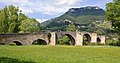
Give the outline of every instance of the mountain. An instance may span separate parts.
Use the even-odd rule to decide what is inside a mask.
[[[68,14],[72,16],[78,16],[76,17],[80,16],[85,15],[90,15],[101,16],[105,15],[105,11],[102,9],[101,9],[98,7],[97,6],[95,7],[87,6],[89,7],[76,8],[72,8],[68,10],[69,11],[65,13]]]
[[[94,22],[103,22],[105,19],[105,11],[97,6],[88,6],[86,7],[76,8],[72,8],[70,9],[64,14],[58,17],[47,21],[42,23],[41,25],[42,25],[43,30],[48,30],[55,31],[60,30],[65,31],[65,30],[67,26],[67,25],[72,24],[73,24],[79,29],[83,31],[86,31],[81,29],[81,28],[88,27]]]

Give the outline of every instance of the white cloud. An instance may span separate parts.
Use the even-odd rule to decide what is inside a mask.
[[[18,9],[20,9],[20,11],[21,9],[24,14],[28,14],[31,13],[31,14],[35,12],[31,9],[22,7]]]
[[[23,12],[23,13],[27,14],[32,13],[40,13],[50,15],[55,15],[66,12],[69,8],[75,7],[76,4],[78,4],[84,0],[3,0],[0,2],[6,3],[8,5],[12,4],[18,6],[19,6],[19,7]]]
[[[40,23],[41,23],[49,19],[35,19]]]
[[[0,1],[9,5],[10,4],[14,4],[25,5],[30,2],[28,1],[30,0],[2,0]]]
[[[88,4],[92,2],[89,2],[93,0],[0,0],[0,3],[5,4],[4,6],[7,5],[16,5],[14,6],[19,7],[20,11],[21,9],[23,13],[30,16],[31,18],[31,15],[33,15],[32,17],[38,18],[37,20],[41,23],[41,22],[46,21],[46,20],[52,18],[48,16],[56,16],[61,15],[69,9],[72,8],[77,8],[81,7],[90,6],[92,5],[93,6],[92,4]],[[100,3],[95,3],[94,1],[94,6],[101,6],[103,9],[104,6],[102,2],[102,4]],[[102,0],[100,1],[106,2],[110,2],[110,0]],[[82,3],[87,3],[84,5],[80,3]],[[40,18],[44,18],[43,19],[39,19],[40,16]],[[38,13],[38,15],[34,15],[36,14]],[[1,8],[3,7],[1,6],[0,6]],[[44,16],[44,17],[41,16],[45,15]]]
[[[82,0],[55,0],[57,5],[73,5],[79,2],[84,1]]]

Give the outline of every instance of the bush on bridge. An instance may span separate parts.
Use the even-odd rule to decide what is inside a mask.
[[[106,45],[116,46],[120,46],[120,41],[118,40],[107,40],[106,43]]]

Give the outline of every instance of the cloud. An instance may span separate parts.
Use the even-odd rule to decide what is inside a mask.
[[[13,5],[17,7],[19,7],[20,11],[21,9],[23,13],[30,17],[32,17],[37,18],[37,19],[40,23],[52,18],[59,16],[63,14],[67,11],[69,10],[67,9],[74,8],[78,8],[88,6],[99,6],[103,8],[104,10],[105,8],[105,4],[112,1],[113,0],[97,0],[99,1],[95,0],[0,0],[0,8],[4,8],[2,7],[8,5]]]
[[[41,23],[49,19],[35,19],[40,23]]]
[[[69,8],[76,7],[75,5],[80,4],[80,2],[84,1],[82,0],[3,0],[0,2],[7,4],[8,5],[13,4],[11,5],[19,6],[19,7],[23,12],[23,13],[27,14],[38,13],[49,15],[55,15],[66,12]]]
[[[23,7],[18,8],[23,11],[22,12],[25,14],[27,14],[31,13],[31,14],[35,12],[31,9]]]
[[[73,5],[79,2],[84,1],[82,0],[55,0],[57,5]]]
[[[30,2],[28,1],[30,0],[2,0],[0,1],[9,5],[10,4],[14,4],[25,5]]]

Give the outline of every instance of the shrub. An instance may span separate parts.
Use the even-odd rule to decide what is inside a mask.
[[[8,45],[15,46],[17,45],[15,43],[11,43]]]
[[[93,43],[95,42],[89,44],[92,46],[98,45],[96,44],[98,43]]]
[[[120,46],[120,40],[107,40],[106,43],[108,45],[116,46]]]
[[[95,44],[100,45],[106,45],[103,43],[98,42]]]
[[[117,41],[116,44],[116,46],[120,46],[120,41]]]
[[[0,45],[5,45],[5,43],[0,43]]]

